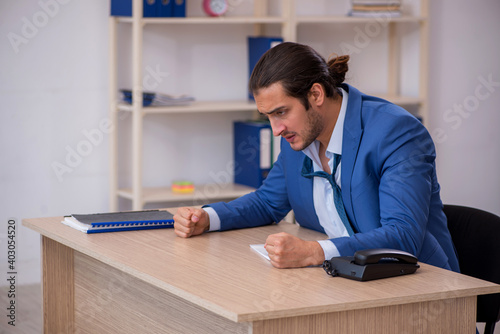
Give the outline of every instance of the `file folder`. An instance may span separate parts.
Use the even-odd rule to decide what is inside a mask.
[[[128,17],[132,16],[132,0],[111,0],[111,10],[110,15],[113,16],[128,16]],[[143,17],[157,17],[158,7],[157,2],[162,0],[143,0]]]
[[[273,143],[271,126],[268,122],[250,121],[238,121],[234,123],[234,157],[235,161],[234,168],[234,182],[240,184],[256,188],[260,187],[267,176],[272,166],[272,158],[273,160],[272,147]]]
[[[170,0],[173,1],[173,17],[186,17],[186,0]]]
[[[160,1],[161,3],[161,0],[144,0],[143,9],[143,17],[157,17],[158,15],[158,6]]]
[[[157,16],[160,17],[172,17],[173,15],[173,2],[176,0],[157,0],[158,4],[158,9]]]
[[[256,37],[248,36],[248,45],[249,79],[255,66],[264,53],[273,47],[284,41],[281,37]],[[253,99],[253,94],[249,91],[249,99]]]
[[[271,150],[272,156],[272,167],[274,164],[277,160],[281,151],[281,145],[282,137],[280,136],[274,136],[272,140],[272,146]]]

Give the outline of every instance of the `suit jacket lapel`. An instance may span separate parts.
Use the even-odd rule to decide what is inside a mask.
[[[344,122],[343,141],[342,145],[341,184],[342,196],[346,212],[355,229],[359,231],[354,215],[351,193],[351,188],[353,171],[363,132],[361,124],[361,117],[362,95],[360,91],[353,87],[345,84],[343,87],[349,93],[346,114]]]

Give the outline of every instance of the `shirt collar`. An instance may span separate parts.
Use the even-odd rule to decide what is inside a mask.
[[[347,107],[348,96],[348,92],[341,88],[339,88],[342,95],[342,101],[341,106],[338,117],[327,148],[327,157],[331,160],[333,157],[333,153],[341,155],[342,153],[342,141],[343,135],[344,123]],[[320,161],[319,156],[319,141],[315,140],[315,141],[305,148],[302,152],[312,160],[314,166],[314,170],[322,170]]]

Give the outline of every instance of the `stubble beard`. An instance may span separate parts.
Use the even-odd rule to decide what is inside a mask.
[[[321,115],[317,112],[311,108],[306,110],[307,116],[307,126],[302,132],[298,133],[298,137],[302,138],[302,145],[296,148],[291,145],[292,149],[296,151],[301,151],[306,148],[318,138],[324,128],[324,121]]]

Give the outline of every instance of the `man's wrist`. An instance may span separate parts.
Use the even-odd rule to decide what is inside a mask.
[[[327,240],[322,240],[318,241],[319,245],[322,247],[324,254],[324,258],[329,260],[333,257],[337,257],[341,255],[340,254],[337,248],[331,239],[325,239]]]
[[[319,242],[315,241],[310,241],[311,247],[311,257],[312,261],[311,265],[322,265],[325,259],[325,255],[322,247]]]
[[[215,210],[211,207],[207,206],[201,208],[207,213],[209,222],[208,227],[205,231],[215,231],[220,230],[220,219],[218,215]]]

